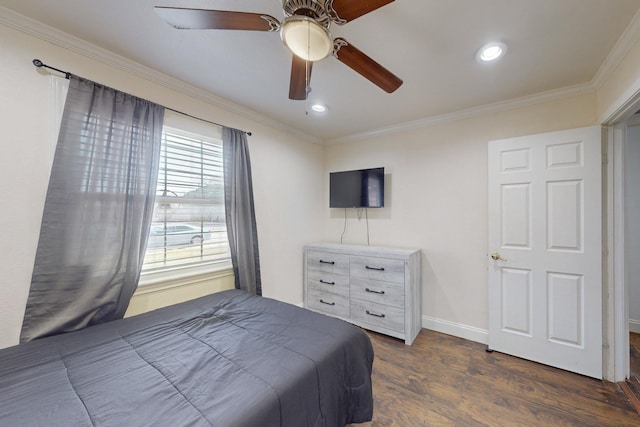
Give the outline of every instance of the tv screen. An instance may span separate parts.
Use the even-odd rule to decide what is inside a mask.
[[[330,173],[330,208],[380,208],[384,206],[384,167],[374,168]]]

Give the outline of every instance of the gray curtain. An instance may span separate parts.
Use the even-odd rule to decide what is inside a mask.
[[[46,199],[31,285],[21,333],[21,342],[75,330],[123,317],[138,281],[153,213],[164,112],[164,107],[72,75],[64,112]]]
[[[250,159],[247,141],[246,133],[239,130],[223,127],[224,186],[225,194],[225,206],[226,224],[235,279],[235,287],[257,295],[262,295],[257,230],[255,216]]]

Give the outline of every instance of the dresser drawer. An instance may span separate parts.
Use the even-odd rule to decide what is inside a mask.
[[[403,308],[393,307],[368,301],[351,298],[350,309],[351,318],[366,328],[368,325],[380,327],[399,332],[404,332],[405,318],[405,313]]]
[[[318,290],[335,294],[341,295],[347,298],[349,297],[349,276],[335,274],[314,270],[307,270],[307,285],[309,289]]]
[[[352,276],[361,277],[376,280],[384,281],[401,284],[404,284],[405,280],[404,274],[405,272],[405,264],[403,260],[371,257],[355,256],[351,256],[350,263],[350,271]]]
[[[330,293],[315,289],[307,288],[307,294],[306,307],[318,311],[331,315],[345,318],[349,318],[349,298],[344,296]]]
[[[357,277],[351,279],[351,289],[350,294],[352,298],[368,301],[401,308],[405,307],[404,290],[404,285],[402,284],[378,281]]]
[[[349,266],[350,264],[349,255],[341,254],[337,254],[329,252],[312,251],[308,251],[306,263],[308,269],[349,276]]]

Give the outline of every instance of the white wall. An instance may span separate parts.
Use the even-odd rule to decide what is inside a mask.
[[[31,60],[38,58],[51,65],[184,112],[230,126],[253,132],[253,136],[249,137],[261,258],[264,295],[295,303],[302,302],[302,247],[305,242],[320,240],[321,234],[318,226],[323,210],[321,197],[313,197],[323,190],[323,148],[287,130],[266,125],[231,111],[194,98],[142,77],[138,71],[134,74],[48,42],[0,24],[0,127],[2,134],[0,141],[0,191],[3,207],[0,211],[0,223],[3,227],[0,243],[0,348],[17,344],[34,261],[42,212],[53,155],[55,121],[53,117],[51,79],[46,73],[33,67]]]
[[[328,189],[328,172],[341,170],[385,166],[385,208],[369,210],[370,244],[422,248],[422,304],[423,326],[483,342],[488,328],[487,247],[488,220],[487,207],[487,143],[491,140],[592,125],[596,122],[597,106],[595,93],[583,95],[460,120],[371,138],[365,140],[326,147],[325,185]],[[339,241],[344,225],[344,209],[328,209],[328,195],[325,189],[325,207],[324,238],[329,241]],[[366,222],[357,219],[355,211],[350,209],[344,243],[366,244]]]
[[[640,180],[640,126],[633,126],[628,129],[628,143],[626,157],[626,227],[626,253],[627,277],[629,289],[629,311],[630,331],[640,333],[640,188],[638,184]]]

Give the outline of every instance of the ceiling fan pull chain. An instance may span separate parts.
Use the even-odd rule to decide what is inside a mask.
[[[309,61],[305,59],[305,89],[306,113],[308,116],[308,108],[309,94],[311,91],[310,82],[310,78]],[[311,49],[311,28],[309,24],[307,27],[307,42],[308,54]]]
[[[305,59],[305,116],[309,116],[309,79],[309,61]],[[310,28],[307,24],[307,53],[311,52],[310,51]]]

